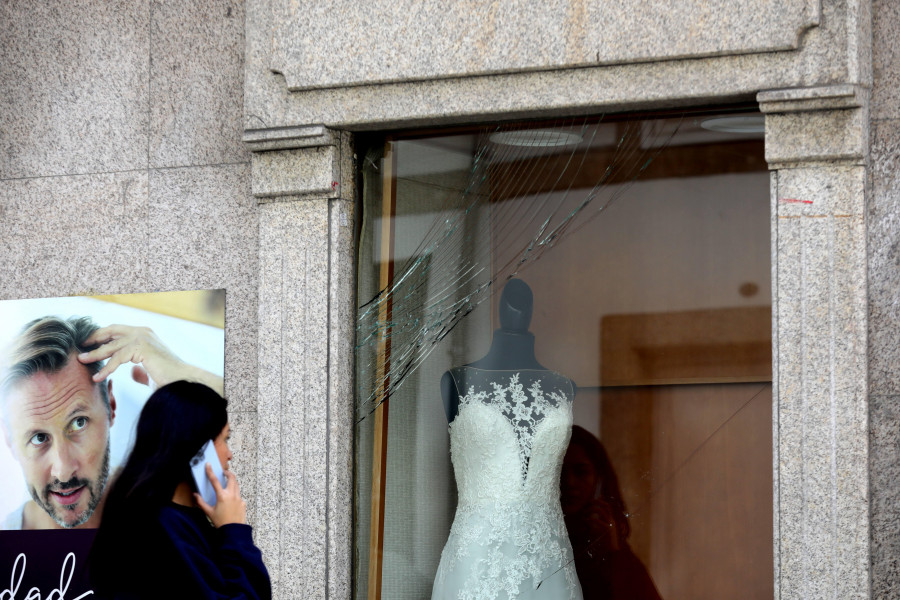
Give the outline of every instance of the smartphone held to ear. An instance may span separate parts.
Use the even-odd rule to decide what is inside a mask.
[[[191,460],[190,465],[196,489],[203,499],[211,506],[215,506],[217,502],[215,490],[207,475],[205,467],[208,462],[211,466],[215,477],[217,477],[222,487],[226,488],[226,480],[223,468],[219,460],[213,441],[209,439]]]

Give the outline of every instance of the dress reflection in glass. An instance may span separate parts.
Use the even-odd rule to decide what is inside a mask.
[[[432,600],[583,599],[575,570],[572,551],[560,506],[560,471],[571,430],[574,386],[570,379],[549,370],[485,370],[465,365],[449,370],[459,399],[458,411],[450,426],[451,456],[459,492],[459,503],[447,543],[444,548],[433,588]]]

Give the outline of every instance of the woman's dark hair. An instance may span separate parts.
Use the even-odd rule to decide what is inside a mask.
[[[212,389],[199,383],[177,381],[160,388],[151,395],[142,410],[137,424],[134,445],[126,463],[114,480],[106,498],[100,525],[89,558],[91,580],[96,592],[115,591],[116,581],[134,580],[129,572],[137,566],[144,567],[134,554],[144,541],[143,535],[153,524],[160,510],[171,501],[180,482],[191,481],[190,460],[207,441],[216,438],[227,424],[226,400]]]
[[[577,445],[583,449],[595,470],[601,491],[600,495],[614,510],[614,517],[616,521],[616,528],[622,542],[630,535],[630,527],[626,508],[622,498],[617,476],[603,444],[595,436],[585,429],[573,424],[570,446]]]

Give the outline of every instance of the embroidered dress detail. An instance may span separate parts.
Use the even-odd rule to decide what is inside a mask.
[[[466,366],[450,370],[460,395],[459,412],[450,427],[451,455],[459,492],[459,502],[449,537],[443,551],[433,590],[432,600],[583,599],[559,502],[559,482],[561,466],[571,432],[574,386],[570,380],[551,371],[485,371]]]

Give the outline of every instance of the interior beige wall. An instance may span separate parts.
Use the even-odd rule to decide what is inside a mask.
[[[768,172],[672,180],[638,181],[605,212],[533,263],[525,266],[518,275],[533,288],[535,303],[531,330],[536,334],[536,353],[542,364],[573,378],[580,387],[599,386],[601,363],[601,321],[604,315],[665,312],[706,308],[765,306],[771,302],[768,223],[770,210]],[[565,205],[576,205],[588,192],[575,190],[557,200]],[[755,283],[759,292],[749,297],[740,294],[741,284]],[[524,208],[531,198],[506,201]],[[526,241],[510,240],[509,248],[523,247]],[[728,211],[720,206],[727,201]]]
[[[723,598],[766,600],[773,597],[772,533],[769,525],[772,519],[772,491],[771,450],[772,388],[770,383],[747,383],[670,386],[642,386],[603,389],[602,408],[602,439],[617,475],[633,529],[628,542],[649,571],[662,597],[712,600]]]

